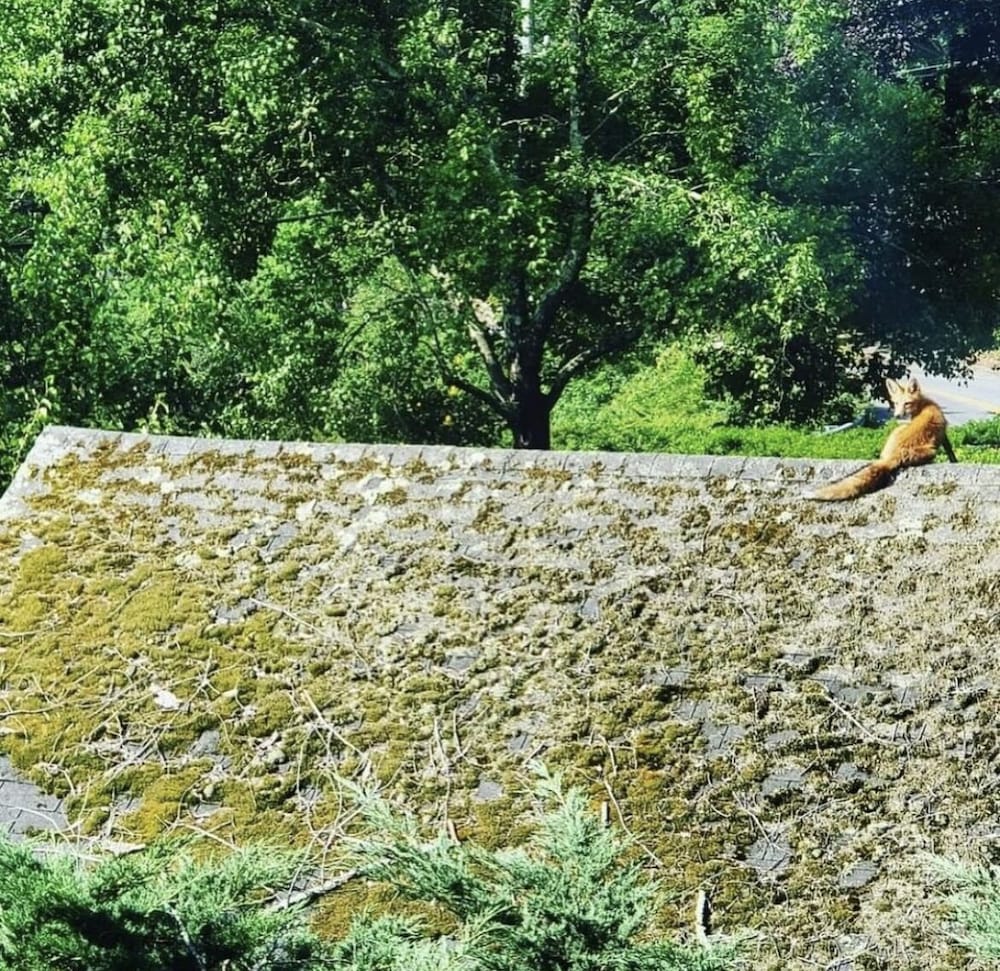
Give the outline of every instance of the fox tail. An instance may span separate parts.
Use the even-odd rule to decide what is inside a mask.
[[[876,491],[890,484],[896,474],[896,465],[879,460],[872,463],[849,476],[807,495],[806,498],[819,501],[838,501],[850,499]]]

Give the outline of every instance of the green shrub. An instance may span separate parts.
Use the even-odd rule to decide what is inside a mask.
[[[1000,958],[1000,872],[994,867],[978,866],[937,858],[931,860],[931,868],[951,894],[948,903],[957,928],[954,937],[963,946],[979,957],[996,960]]]
[[[460,968],[464,971],[524,971],[529,968],[561,971],[708,971],[730,966],[733,947],[689,949],[666,941],[648,939],[648,928],[658,904],[660,885],[646,877],[638,864],[625,862],[628,845],[614,829],[606,828],[588,808],[580,791],[563,792],[557,779],[543,773],[538,794],[556,807],[542,819],[535,835],[523,849],[488,851],[442,838],[430,843],[421,841],[414,820],[394,814],[383,802],[369,802],[365,809],[369,827],[380,836],[355,844],[359,866],[368,877],[390,883],[404,898],[435,904],[458,928],[449,938],[422,936],[419,924],[387,917],[357,924],[338,948],[339,959],[351,958],[350,968],[367,971],[409,971],[413,968]]]
[[[543,773],[538,792],[556,808],[541,819],[534,839],[523,850],[491,851],[441,838],[428,844],[420,839],[414,819],[393,813],[380,799],[362,800],[369,837],[351,840],[351,852],[362,876],[391,884],[401,896],[432,906],[449,932],[433,932],[411,916],[359,914],[344,939],[324,943],[308,928],[303,910],[283,905],[281,895],[304,877],[302,857],[266,848],[251,848],[196,862],[184,843],[166,841],[139,852],[86,865],[77,855],[44,855],[26,845],[0,841],[0,971],[225,971],[527,971],[721,971],[732,963],[733,944],[690,948],[650,938],[649,927],[659,902],[659,885],[626,859],[630,848],[618,833],[602,825],[579,791],[563,792],[557,779]]]
[[[636,369],[633,373],[603,372],[569,390],[554,414],[553,432],[555,447],[578,450],[651,451],[691,454],[730,454],[791,457],[871,458],[877,456],[886,431],[863,427],[832,435],[784,425],[743,427],[725,424],[725,407],[705,397],[705,374],[682,349],[674,346],[661,351],[655,366]]]
[[[575,450],[700,452],[698,445],[711,429],[723,422],[725,414],[721,405],[707,400],[704,391],[705,373],[677,346],[660,351],[654,366],[622,364],[615,368],[606,368],[568,388],[553,413],[553,440],[555,448]]]
[[[706,397],[706,375],[680,347],[673,346],[661,351],[654,366],[606,368],[569,389],[553,415],[553,439],[555,448],[575,450],[650,451],[673,453],[871,460],[878,455],[889,429],[859,426],[831,434],[815,428],[784,425],[742,426],[727,424],[725,406]],[[954,427],[948,432],[961,462],[1000,463],[1000,417]],[[838,420],[848,420],[859,412],[860,404],[857,398],[846,396],[837,400]]]
[[[58,971],[85,968],[89,971],[217,971],[255,968],[259,971],[304,971],[319,967],[320,944],[307,928],[302,910],[264,907],[275,889],[290,887],[302,862],[294,855],[263,848],[248,849],[197,863],[182,844],[166,842],[135,853],[87,865],[78,857],[69,855],[41,855],[28,846],[0,840],[0,968],[4,971]]]
[[[985,420],[971,421],[961,426],[955,430],[956,435],[966,446],[976,446],[995,449],[1000,448],[1000,416]]]

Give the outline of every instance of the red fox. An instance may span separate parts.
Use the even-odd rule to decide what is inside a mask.
[[[893,408],[894,417],[910,419],[907,423],[897,426],[888,437],[877,460],[852,475],[810,494],[807,498],[823,501],[836,501],[849,499],[873,492],[889,484],[899,469],[929,463],[935,459],[939,447],[943,447],[950,461],[957,461],[947,435],[947,422],[939,406],[923,395],[916,380],[912,378],[905,386],[888,378],[886,385]]]

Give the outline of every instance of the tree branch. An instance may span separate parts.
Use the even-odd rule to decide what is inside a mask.
[[[585,265],[588,256],[593,224],[589,198],[584,198],[580,207],[574,215],[570,238],[554,284],[540,298],[534,316],[535,327],[543,342],[546,339],[571,287],[578,279]]]
[[[274,224],[307,221],[315,219],[325,218],[343,213],[341,209],[332,209],[321,210],[316,212],[290,215],[277,217],[273,220]]]
[[[164,908],[164,912],[176,923],[181,939],[191,957],[200,971],[208,971],[207,965],[204,956],[196,946],[181,917],[174,908],[168,905]]]
[[[447,359],[441,346],[437,327],[433,331],[433,351],[437,360],[442,380],[486,404],[490,409],[506,418],[509,403],[495,384],[491,392],[456,374],[447,363]],[[492,360],[501,379],[506,381],[493,352],[491,341],[486,330],[474,323],[469,324],[469,333],[487,364],[487,369],[493,379],[488,360]],[[473,299],[474,313],[482,313],[495,321],[492,310],[485,302]],[[477,333],[483,342],[482,346],[476,341]],[[476,311],[480,304],[482,309]]]
[[[359,870],[353,869],[341,873],[329,879],[306,887],[297,891],[281,895],[267,904],[264,908],[270,912],[280,911],[312,903],[318,899],[338,889],[361,875]]]
[[[500,395],[482,388],[470,381],[446,371],[443,376],[448,383],[458,389],[476,398],[485,404],[494,412],[506,420],[512,412],[508,402]]]
[[[474,298],[471,303],[474,318],[468,322],[468,332],[484,363],[498,401],[502,402],[509,399],[512,391],[512,385],[497,356],[491,333],[500,333],[500,328],[493,310],[485,301]]]
[[[641,336],[641,330],[637,328],[622,331],[580,352],[564,361],[550,384],[546,397],[551,406],[555,405],[569,381],[586,369],[590,365],[603,358],[624,349],[635,342]]]
[[[554,283],[538,301],[533,323],[541,343],[545,342],[570,288],[582,271],[588,256],[593,227],[593,218],[589,189],[581,189],[573,213],[569,241]],[[579,165],[583,166],[585,161],[585,137],[582,130],[582,111],[583,89],[587,81],[587,56],[582,26],[589,14],[592,0],[570,0],[569,21],[570,40],[573,48],[573,59],[570,69],[570,92],[568,125],[570,154]]]

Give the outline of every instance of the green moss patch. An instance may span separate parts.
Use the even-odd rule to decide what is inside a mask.
[[[451,823],[460,837],[495,846],[518,842],[531,804],[524,766],[535,757],[563,772],[636,837],[636,857],[677,887],[664,926],[689,928],[695,893],[707,890],[720,930],[761,930],[755,968],[834,962],[849,939],[876,963],[905,952],[903,967],[948,967],[955,959],[908,917],[921,886],[917,850],[965,848],[993,815],[990,757],[998,738],[991,643],[1000,633],[996,608],[998,505],[971,480],[938,481],[939,469],[905,473],[890,491],[851,504],[818,506],[800,498],[811,470],[794,465],[700,478],[620,471],[615,461],[519,460],[454,453],[296,451],[265,458],[224,448],[118,447],[111,443],[48,467],[26,515],[0,526],[0,554],[10,566],[0,581],[1,745],[35,782],[60,794],[87,831],[143,841],[171,828],[201,828],[226,839],[286,839],[336,854],[336,834],[353,825],[337,777],[373,783],[415,810],[431,833]],[[330,902],[323,920],[339,927],[344,915]],[[860,887],[850,874],[874,872]]]

